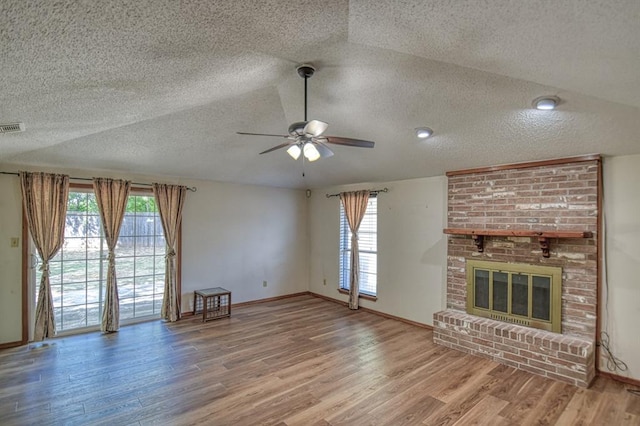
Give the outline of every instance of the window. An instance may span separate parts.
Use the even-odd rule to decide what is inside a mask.
[[[92,192],[81,192],[73,187],[69,194],[65,231],[64,245],[50,263],[50,278],[57,332],[96,326],[101,322],[106,282],[108,249],[103,234],[95,196]],[[129,198],[116,249],[116,272],[120,306],[120,319],[125,321],[145,317],[159,316],[163,297],[165,264],[165,243],[162,226],[153,195],[132,192]],[[41,271],[36,268],[36,299],[41,275]]]
[[[358,231],[359,258],[360,262],[359,289],[360,293],[367,295],[375,296],[377,292],[377,198],[371,196],[368,201],[367,209]],[[339,264],[340,272],[340,289],[349,290],[350,280],[351,232],[348,225],[342,203],[340,203],[340,260]]]

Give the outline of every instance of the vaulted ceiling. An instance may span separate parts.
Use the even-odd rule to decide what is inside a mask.
[[[0,163],[5,171],[16,165],[106,170],[298,188],[442,175],[447,170],[595,153],[622,155],[640,153],[640,1],[632,0],[427,1],[423,0],[224,1],[170,0],[37,1],[4,0],[0,1],[0,123],[25,122],[26,132],[0,134]],[[376,141],[375,149],[335,146],[335,156],[304,164],[289,157],[284,149],[261,155],[257,154],[283,141],[277,138],[236,135],[236,131],[285,134],[290,123],[303,120],[303,81],[296,73],[297,64],[312,63],[318,71],[309,81],[309,117],[330,123],[326,134]],[[558,95],[563,102],[556,111],[532,110],[531,101],[541,95]],[[436,132],[430,139],[416,140],[414,127],[429,126]]]

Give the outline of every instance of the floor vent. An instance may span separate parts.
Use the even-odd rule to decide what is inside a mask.
[[[0,133],[5,133],[22,132],[26,129],[24,123],[20,122],[21,123],[0,124]]]

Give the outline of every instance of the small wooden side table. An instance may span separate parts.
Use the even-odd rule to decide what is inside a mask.
[[[231,313],[231,292],[221,287],[217,287],[213,288],[203,289],[194,291],[194,316],[199,312],[198,307],[200,305],[203,316],[203,322],[226,317],[230,317]],[[201,303],[197,304],[200,298]]]

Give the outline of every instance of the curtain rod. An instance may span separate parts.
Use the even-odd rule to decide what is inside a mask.
[[[376,195],[382,192],[386,193],[387,191],[388,193],[388,188],[384,187],[386,188],[374,190],[370,190],[370,194],[372,195]],[[337,194],[325,194],[327,198],[334,197],[339,197],[340,195],[340,193],[335,193]]]
[[[89,181],[93,181],[91,180],[93,179],[89,178],[70,177],[68,178],[74,180]],[[133,182],[130,184],[138,186],[152,186],[152,184],[144,183],[139,183]],[[19,176],[19,173],[13,172],[7,172],[1,171],[0,174],[11,175]],[[188,191],[196,192],[198,188],[194,187],[186,187]]]

